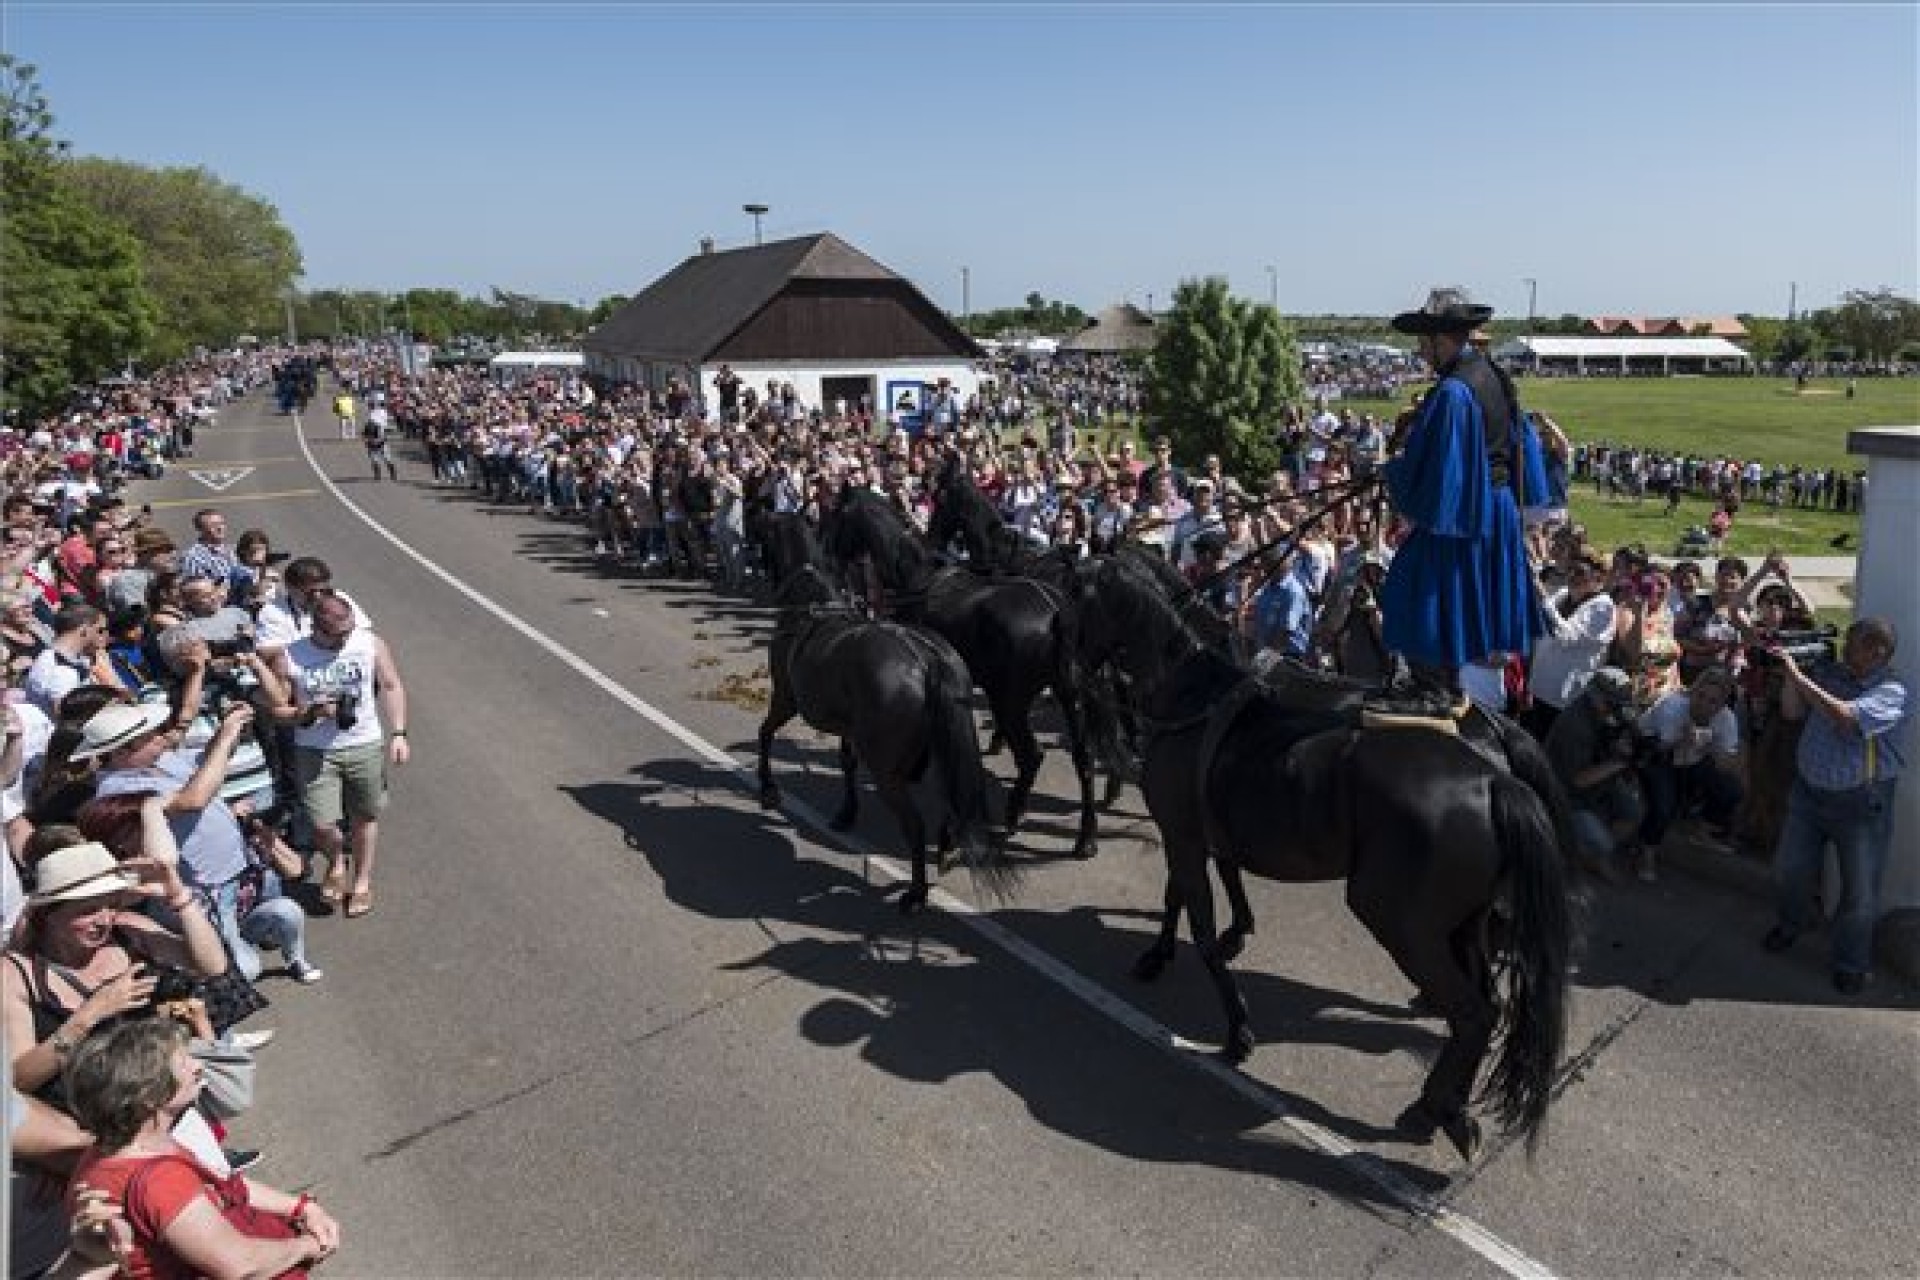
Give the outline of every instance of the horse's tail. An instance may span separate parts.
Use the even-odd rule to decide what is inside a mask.
[[[1503,716],[1488,717],[1501,741],[1512,777],[1531,789],[1549,816],[1558,850],[1563,859],[1572,858],[1577,848],[1572,825],[1572,807],[1566,792],[1541,743],[1517,723]]]
[[[1504,975],[1505,993],[1499,1051],[1485,1090],[1501,1126],[1524,1133],[1530,1155],[1540,1140],[1565,1037],[1566,1001],[1572,937],[1572,916],[1564,863],[1548,808],[1530,787],[1513,778],[1496,776],[1492,783],[1492,815],[1508,891],[1510,920],[1496,935],[1496,973]]]
[[[927,673],[926,689],[930,752],[942,778],[950,833],[969,869],[978,893],[1005,901],[1018,886],[1018,871],[1006,860],[1003,848],[993,837],[987,811],[987,779],[970,710],[972,680],[965,665],[949,649],[929,647],[926,657]]]

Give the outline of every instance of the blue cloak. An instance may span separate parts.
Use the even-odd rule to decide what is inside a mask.
[[[1526,553],[1521,516],[1510,486],[1493,486],[1487,460],[1482,413],[1466,383],[1447,377],[1427,395],[1401,454],[1384,464],[1384,479],[1394,506],[1414,527],[1394,556],[1379,594],[1386,647],[1412,661],[1454,669],[1493,653],[1529,653],[1539,628],[1539,603]]]

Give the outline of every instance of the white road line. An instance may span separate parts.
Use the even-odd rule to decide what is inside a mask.
[[[1298,1115],[1269,1087],[1216,1058],[1203,1054],[1163,1025],[943,889],[934,888],[929,900],[991,943],[1084,1003],[1184,1064],[1205,1074],[1265,1111],[1308,1146],[1337,1161],[1408,1211],[1512,1276],[1551,1280],[1552,1270],[1472,1220],[1437,1201],[1372,1154],[1358,1150],[1340,1136]],[[304,434],[303,421],[293,414],[299,446],[320,482],[341,505],[421,567],[706,762],[727,772],[750,795],[758,795],[756,772],[709,743],[536,628],[420,553],[349,499],[317,465]],[[907,881],[909,870],[852,833],[832,832],[823,814],[802,800],[786,798],[781,809],[823,837],[865,858],[868,869],[890,880]]]

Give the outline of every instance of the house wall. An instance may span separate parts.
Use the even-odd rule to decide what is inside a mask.
[[[774,361],[727,361],[746,387],[752,387],[764,398],[769,379],[792,383],[800,400],[809,409],[826,408],[822,398],[822,382],[829,378],[870,377],[875,380],[876,414],[883,414],[891,404],[890,393],[903,385],[915,388],[930,387],[943,377],[950,381],[962,402],[979,389],[980,376],[970,361],[950,358],[887,360],[850,360],[830,362]],[[720,362],[716,361],[699,369],[700,383],[711,410],[717,411],[717,398],[713,388]]]

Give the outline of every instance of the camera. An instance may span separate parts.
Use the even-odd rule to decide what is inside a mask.
[[[208,652],[212,659],[230,659],[254,652],[256,645],[255,639],[250,631],[237,631],[231,636],[208,642]]]
[[[155,1008],[191,999],[195,996],[195,981],[190,975],[180,969],[165,968],[158,973],[150,1002]]]
[[[343,731],[352,729],[358,722],[358,694],[351,692],[346,692],[339,695],[334,701],[334,719],[337,727]]]
[[[1748,645],[1745,650],[1746,660],[1758,669],[1769,670],[1779,667],[1781,655],[1791,656],[1800,666],[1835,660],[1837,655],[1836,640],[1838,628],[1830,624],[1818,628],[1781,630],[1771,645]]]

